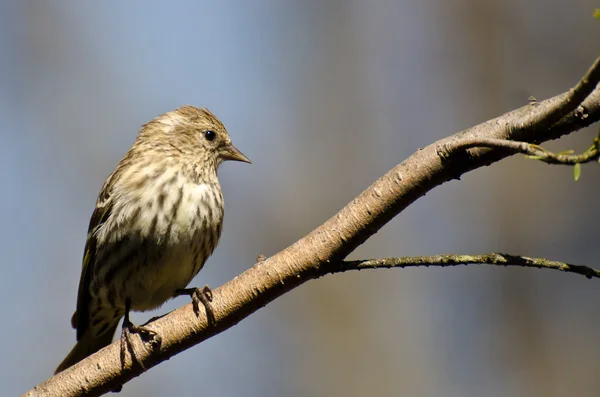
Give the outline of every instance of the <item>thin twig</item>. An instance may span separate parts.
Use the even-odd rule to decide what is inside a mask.
[[[455,142],[451,146],[447,146],[439,153],[482,147],[508,150],[513,153],[519,153],[527,155],[534,159],[550,164],[559,164],[568,165],[581,164],[598,160],[600,156],[600,139],[596,137],[593,145],[586,152],[579,154],[555,153],[549,151],[537,145],[525,142],[486,138],[473,138]]]
[[[443,267],[463,265],[489,265],[526,267],[555,270],[582,275],[589,279],[594,278],[600,278],[600,271],[590,267],[549,260],[544,258],[534,258],[515,255],[496,253],[489,254],[475,255],[456,255],[452,254],[432,256],[405,257],[372,259],[351,261],[344,261],[336,265],[332,265],[331,273],[355,270],[390,268],[425,267],[433,266],[438,267]]]
[[[518,110],[518,112],[525,111],[520,117],[510,117],[514,112],[510,112],[506,115],[482,124],[488,131],[499,127],[508,132],[502,141],[524,141],[530,143],[536,143],[540,141],[533,132],[548,129],[563,121],[568,116],[575,120],[585,121],[589,115],[589,110],[584,102],[596,89],[600,80],[600,58],[599,56],[578,83],[565,94],[543,102],[532,101],[525,107]],[[463,143],[469,140],[485,139],[490,138],[475,128],[458,133],[446,140],[436,148],[438,155],[442,160],[446,160],[465,151]],[[479,153],[470,153],[472,157],[482,156],[491,158],[490,162],[497,161],[497,157],[504,158],[501,154],[489,152]],[[472,145],[471,148],[481,147],[487,148],[493,144],[487,145]],[[555,139],[561,135],[552,136],[552,134],[548,134],[546,139]],[[562,131],[562,127],[556,129]]]

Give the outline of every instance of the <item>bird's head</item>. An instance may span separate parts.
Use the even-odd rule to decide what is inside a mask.
[[[206,165],[215,170],[224,161],[230,160],[251,163],[249,159],[233,145],[226,129],[220,120],[211,112],[207,109],[187,105],[163,114],[143,126],[138,137],[144,147],[143,150],[154,149],[176,158],[180,158],[186,162],[198,166]]]

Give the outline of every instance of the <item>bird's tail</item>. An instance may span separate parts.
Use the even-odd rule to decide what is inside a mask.
[[[113,324],[104,332],[98,336],[92,335],[91,329],[89,327],[66,357],[56,369],[54,374],[56,374],[66,369],[108,345],[112,342],[113,336],[118,325],[118,318],[117,321]]]

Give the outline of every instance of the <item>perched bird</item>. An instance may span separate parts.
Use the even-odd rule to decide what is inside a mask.
[[[191,294],[197,304],[209,290],[184,289],[200,270],[217,245],[222,230],[223,212],[223,198],[216,170],[223,161],[232,160],[250,163],[249,159],[233,146],[224,125],[206,108],[185,106],[157,117],[143,126],[132,146],[103,185],[90,221],[79,286],[76,310],[71,321],[77,332],[77,343],[57,369],[56,374],[111,343],[120,319],[124,316],[122,341],[131,332],[153,332],[134,325],[129,321],[129,310],[144,311],[156,308],[171,298],[183,294]]]

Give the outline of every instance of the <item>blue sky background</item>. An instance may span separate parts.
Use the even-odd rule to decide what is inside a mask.
[[[6,0],[0,3],[0,152],[0,250],[2,254],[0,375],[1,395],[19,395],[48,377],[76,340],[69,322],[74,307],[87,225],[101,184],[133,141],[140,125],[161,113],[185,104],[206,105],[224,121],[236,146],[252,159],[253,165],[225,164],[219,172],[226,203],[224,234],[215,254],[192,284],[218,286],[251,266],[257,254],[275,254],[323,222],[375,180],[418,148],[526,103],[530,95],[542,99],[563,92],[576,82],[598,54],[599,22],[591,17],[596,1],[439,0],[373,1],[154,1],[50,2]],[[386,270],[329,276],[296,289],[224,333],[160,365],[126,385],[120,396],[164,395],[275,396],[594,396],[600,388],[597,303],[600,298],[600,282],[536,269],[463,268]],[[450,253],[483,253],[492,251],[546,257],[599,267],[597,236],[599,167],[584,165],[581,181],[573,183],[571,169],[544,165],[514,157],[444,185],[417,202],[356,251],[351,258]],[[596,131],[590,128],[547,147],[557,150],[587,148]],[[136,313],[132,319],[138,323],[187,303],[181,297],[150,313]]]

